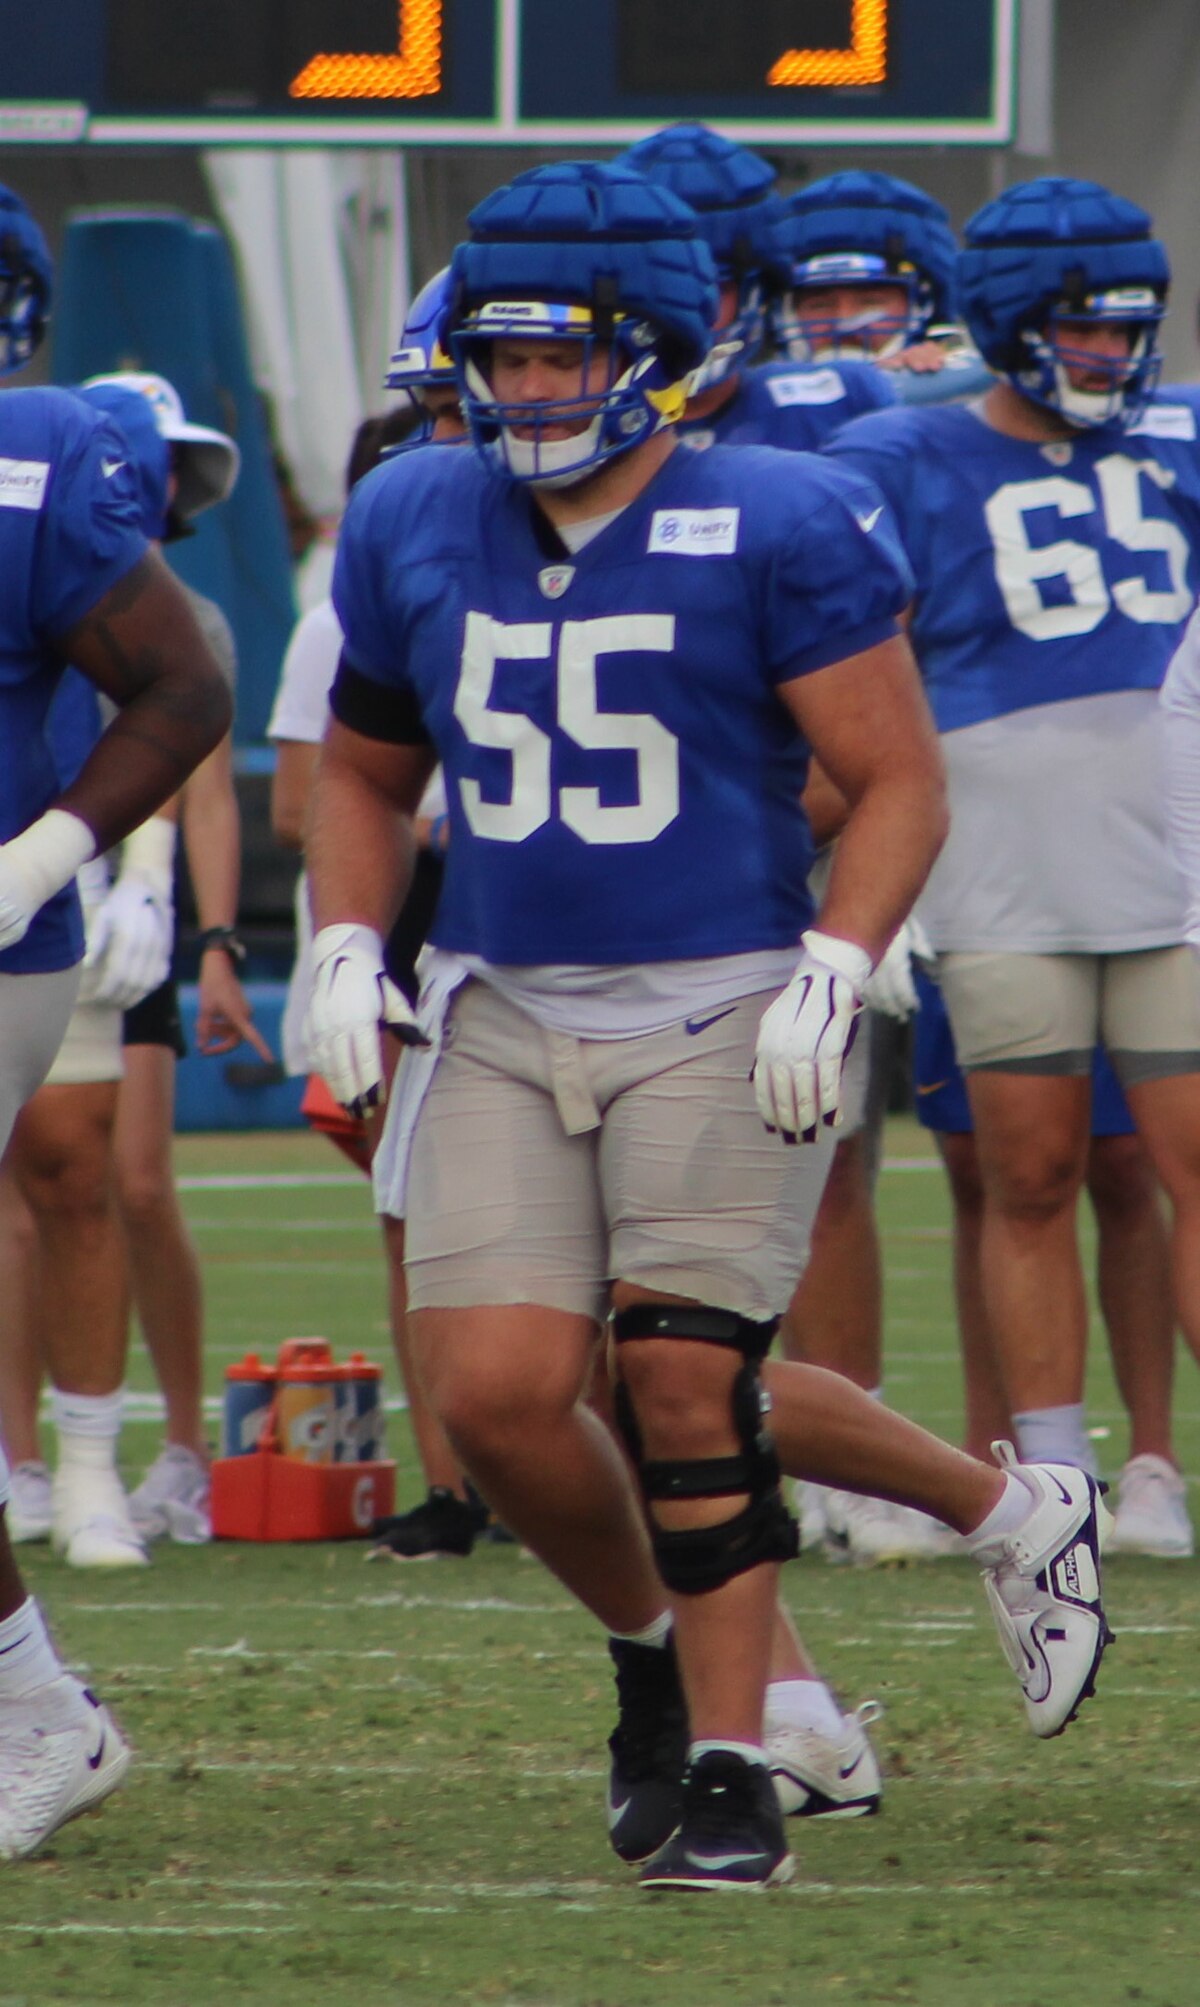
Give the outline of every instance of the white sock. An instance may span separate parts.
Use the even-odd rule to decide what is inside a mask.
[[[1013,1422],[1021,1461],[1071,1464],[1095,1477],[1098,1473],[1094,1453],[1086,1433],[1084,1404],[1080,1402],[1014,1413]]]
[[[1029,1516],[1034,1504],[1030,1490],[1014,1472],[1008,1471],[1005,1475],[1005,1487],[997,1503],[979,1525],[965,1536],[969,1550],[973,1552],[997,1539],[1017,1531]]]
[[[38,1605],[31,1596],[10,1616],[0,1621],[0,1701],[17,1699],[59,1677],[63,1670],[45,1627]]]
[[[716,1739],[705,1739],[691,1743],[688,1753],[688,1760],[690,1764],[709,1753],[719,1752],[735,1754],[746,1762],[765,1767],[768,1760],[762,1747],[741,1742]]]
[[[673,1626],[672,1614],[669,1610],[664,1612],[649,1625],[642,1630],[630,1633],[611,1632],[610,1636],[621,1641],[647,1647],[664,1648],[670,1640]]]
[[[120,1431],[123,1407],[123,1392],[120,1388],[113,1394],[94,1396],[71,1393],[55,1388],[52,1392],[52,1411],[58,1437],[58,1466],[60,1473],[69,1469],[111,1472],[115,1467],[116,1446]]]
[[[788,1728],[807,1729],[834,1740],[842,1734],[843,1715],[826,1683],[814,1677],[792,1678],[771,1681],[767,1689],[765,1709],[765,1727],[769,1729]]]

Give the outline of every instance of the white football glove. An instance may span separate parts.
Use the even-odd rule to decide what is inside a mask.
[[[802,957],[789,984],[763,1015],[758,1033],[753,1078],[759,1111],[767,1128],[781,1132],[787,1141],[814,1140],[821,1126],[837,1128],[842,1122],[841,1094],[843,1065],[862,1006],[862,991],[871,970],[870,955],[854,943],[810,929],[801,937]]]
[[[864,985],[862,999],[867,1007],[902,1023],[917,1013],[919,1005],[913,974],[913,964],[923,964],[932,967],[936,957],[924,929],[915,915],[911,915],[902,925]]]
[[[316,934],[313,944],[314,975],[305,1028],[313,1069],[324,1078],[335,1099],[359,1117],[382,1100],[386,1089],[379,1031],[386,1026],[407,1044],[428,1044],[406,999],[385,973],[380,935],[365,925],[344,923],[326,926]]]
[[[166,817],[153,817],[128,837],[123,848],[120,873],[89,926],[85,972],[90,972],[89,993],[91,1000],[127,1011],[164,982],[170,970],[174,933],[173,865],[177,826]]]
[[[90,828],[78,817],[65,810],[51,809],[12,840],[0,845],[0,949],[14,945],[24,937],[36,913],[56,893],[62,890],[95,853],[95,838]]]

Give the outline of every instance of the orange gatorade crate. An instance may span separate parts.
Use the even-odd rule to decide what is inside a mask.
[[[395,1463],[389,1460],[333,1465],[308,1464],[264,1450],[249,1456],[215,1460],[212,1469],[212,1522],[214,1537],[260,1542],[332,1540],[365,1536],[375,1519],[392,1514],[395,1495]]]
[[[338,1539],[364,1535],[375,1518],[389,1515],[394,1504],[395,1464],[379,1455],[382,1444],[381,1369],[356,1352],[345,1365],[337,1363],[325,1338],[297,1338],[284,1342],[272,1367],[253,1354],[227,1369],[223,1454],[212,1466],[212,1522],[215,1537],[261,1541]]]

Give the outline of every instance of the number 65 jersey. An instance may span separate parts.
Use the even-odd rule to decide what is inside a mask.
[[[872,476],[892,504],[917,581],[910,633],[943,744],[950,784],[950,835],[922,896],[921,915],[936,947],[961,951],[1107,952],[1157,947],[1183,939],[1183,890],[1167,852],[1156,695],[1200,585],[1200,453],[1193,410],[1163,394],[1128,431],[1113,427],[1043,443],[1012,439],[991,428],[975,405],[864,416],[841,431],[828,449],[844,464]]]
[[[799,802],[809,754],[777,688],[888,638],[911,591],[911,575],[879,494],[859,477],[809,455],[719,446],[702,455],[676,449],[643,492],[578,551],[564,550],[525,491],[485,471],[471,451],[429,448],[386,462],[355,489],[341,533],[333,590],[346,647],[333,698],[335,716],[370,737],[434,741],[445,772],[451,825],[447,872],[432,941],[494,965],[615,965],[726,956],[794,945],[808,918],[811,839]]]

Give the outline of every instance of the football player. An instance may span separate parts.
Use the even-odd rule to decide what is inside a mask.
[[[120,433],[66,391],[8,390],[0,398],[0,707],[0,1147],[6,1144],[18,1111],[46,1075],[75,1003],[83,939],[75,873],[146,820],[220,739],[232,718],[228,694],[181,589],[141,534],[136,483]],[[122,1780],[130,1754],[106,1710],[62,1667],[15,1565],[6,1525],[8,1466],[0,1451],[0,1860],[28,1855],[66,1820],[102,1800]],[[0,373],[7,374],[29,359],[45,327],[52,272],[42,235],[19,197],[0,189]],[[44,731],[47,709],[66,662],[74,663],[120,708],[72,785],[59,792]]]
[[[943,377],[928,393],[942,401],[985,386],[989,375],[977,356],[964,352],[962,333],[955,320],[954,275],[957,247],[946,210],[932,196],[912,183],[881,172],[848,169],[809,184],[783,204],[777,231],[788,258],[788,278],[772,299],[769,316],[772,336],[781,352],[793,360],[817,364],[868,361],[894,372],[900,398],[920,397],[907,382],[909,375]]]
[[[814,451],[855,414],[892,404],[896,388],[876,364],[891,347],[901,306],[905,341],[919,342],[934,312],[948,313],[955,244],[941,207],[910,185],[882,175],[840,175],[815,185],[804,213],[773,196],[774,170],[759,157],[704,126],[679,124],[639,142],[622,158],[689,204],[716,263],[721,288],[714,345],[694,378],[679,436],[697,450],[717,441]],[[866,988],[867,1017],[848,1063],[841,1130],[813,1231],[811,1260],[780,1334],[785,1353],[839,1370],[874,1392],[882,1379],[882,1263],[874,1215],[874,1177],[895,1041],[888,1028],[916,1008],[908,964],[911,923],[906,923]],[[850,1494],[830,1500],[817,1486],[805,1486],[801,1498],[803,1541],[862,1561],[927,1558],[948,1550],[944,1529],[886,1500]],[[817,264],[837,266],[865,282],[894,270],[893,320],[869,339],[856,311],[854,342],[814,359],[795,331],[811,247],[809,235],[823,248]],[[807,806],[820,847],[815,868],[821,883],[844,806],[814,771]],[[757,365],[767,320],[793,360]],[[807,1704],[803,1687],[772,1684],[771,1707]],[[787,1649],[780,1638],[779,1681],[799,1679],[795,1639]],[[798,273],[795,295],[780,289]],[[825,1785],[835,1790],[836,1764]]]
[[[762,362],[769,313],[790,271],[782,225],[785,204],[773,193],[776,171],[758,155],[701,124],[679,123],[648,136],[618,158],[685,202],[695,215],[699,234],[708,245],[717,270],[719,297],[710,350],[689,379],[687,402],[677,436],[696,451],[714,444],[765,444],[793,450],[815,450],[835,427],[861,412],[892,403],[895,393],[889,380],[863,360],[850,363],[845,370]]]
[[[983,1184],[982,1282],[1021,1453],[1087,1465],[1082,1399],[1086,1313],[1074,1217],[1088,1149],[1093,1045],[1104,1043],[1174,1209],[1174,1260],[1181,1318],[1194,1351],[1200,1348],[1200,984],[1185,947],[1183,892],[1167,852],[1159,775],[1158,688],[1200,583],[1200,482],[1193,413],[1154,396],[1168,263],[1143,211],[1094,183],[1048,177],[1009,189],[970,221],[958,272],[961,307],[976,345],[1000,379],[976,405],[872,415],[849,426],[833,447],[839,462],[872,474],[893,504],[917,576],[911,632],[948,758],[952,831],[922,901],[971,1101]]]
[[[450,329],[476,452],[403,455],[359,485],[343,526],[334,593],[346,640],[318,777],[310,849],[317,964],[309,1025],[321,1070],[345,1104],[371,1103],[381,1090],[380,1019],[418,1041],[397,1075],[410,1139],[407,1267],[418,1361],[448,1434],[489,1503],[612,1634],[621,1703],[610,1792],[612,1842],[651,1888],[768,1887],[793,1871],[760,1735],[779,1563],[796,1549],[763,1416],[761,1365],[803,1259],[802,1232],[820,1192],[861,985],[920,884],[942,835],[941,780],[907,649],[894,624],[910,583],[876,492],[817,462],[763,449],[677,453],[671,427],[710,341],[715,272],[686,210],[667,192],[621,166],[570,162],[525,173],[477,207],[453,260]],[[1035,1732],[1058,1733],[1090,1687],[1103,1645],[1092,1484],[1083,1474],[990,1469],[934,1441],[834,1376],[770,1367],[794,1442],[826,1474],[810,1417],[849,1481],[898,1488],[966,1532],[985,1567]],[[452,834],[429,971],[416,1018],[384,975],[381,937],[403,882],[408,820],[439,756],[446,774]],[[811,845],[799,799],[810,744],[853,805],[819,917],[805,890]],[[608,1323],[625,1432],[648,1508],[648,1530],[622,1458],[583,1398]],[[1046,1570],[1067,1551],[1084,1595],[1068,1607]],[[688,1708],[675,1681],[675,1633]]]

